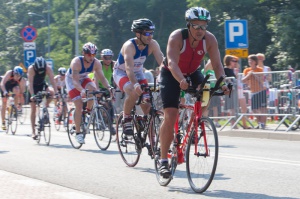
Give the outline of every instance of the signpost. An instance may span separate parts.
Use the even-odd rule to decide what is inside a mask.
[[[225,23],[225,41],[226,55],[231,54],[229,55],[234,55],[241,58],[247,58],[248,56],[248,46],[249,48],[248,41],[248,33],[247,20],[226,20]]]
[[[21,31],[21,36],[25,42],[30,42],[34,41],[37,37],[37,33],[36,29],[32,26],[25,26]]]
[[[24,48],[24,64],[26,68],[27,70],[29,66],[33,64],[36,58],[36,47],[35,42],[24,42],[23,46]]]

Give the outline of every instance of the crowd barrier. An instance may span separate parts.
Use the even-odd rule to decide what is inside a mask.
[[[221,124],[220,131],[230,128],[231,129],[239,128],[243,127],[242,120],[245,119],[248,126],[255,128],[258,126],[257,120],[259,118],[264,120],[266,129],[275,131],[280,130],[288,131],[297,129],[300,123],[300,89],[294,87],[300,86],[300,71],[291,72],[290,69],[286,71],[273,71],[258,73],[253,73],[254,79],[247,83],[242,81],[243,76],[242,72],[238,74],[237,78],[231,77],[226,79],[227,82],[231,82],[233,84],[233,88],[230,99],[228,96],[216,97],[216,96],[212,98],[209,106],[209,117]],[[124,99],[120,99],[120,97],[116,97],[115,105],[118,113],[122,111],[123,107]],[[154,93],[154,99],[157,109],[161,109],[162,107],[160,95],[159,93]],[[194,104],[187,93],[185,96],[187,104]],[[241,101],[244,101],[246,106],[246,111],[242,111]],[[261,92],[265,93],[261,96],[265,99],[263,100],[258,96],[255,96]],[[255,81],[260,82],[261,83],[252,83]],[[265,101],[265,105],[261,103]],[[256,109],[252,109],[253,105]]]

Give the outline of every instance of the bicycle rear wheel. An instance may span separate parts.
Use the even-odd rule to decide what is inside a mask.
[[[50,144],[51,136],[51,131],[50,118],[49,113],[47,108],[44,108],[43,113],[43,127],[42,131],[46,145],[49,145]]]
[[[135,140],[133,136],[128,136],[124,134],[123,133],[122,121],[123,117],[123,113],[122,111],[119,115],[117,122],[116,129],[116,136],[117,136],[116,140],[120,154],[125,164],[129,166],[129,167],[133,167],[138,163],[140,156],[140,152],[139,154],[136,145],[137,145]],[[132,124],[134,129],[135,132],[134,124]],[[133,119],[132,122],[134,121]]]
[[[214,177],[217,165],[218,157],[218,138],[217,131],[212,120],[206,117],[202,117],[200,120],[197,135],[195,130],[192,131],[187,146],[185,156],[186,154],[186,168],[188,180],[191,187],[194,191],[198,193],[202,193],[207,190],[211,183]],[[205,137],[206,139],[206,145],[205,142]],[[197,147],[194,146],[197,144]]]
[[[18,120],[20,124],[24,124],[24,123],[26,119],[27,113],[27,108],[29,108],[24,106],[26,105],[23,105],[21,111],[18,111]]]
[[[109,114],[105,108],[103,107],[98,107],[97,109],[97,113],[94,114],[93,123],[93,128],[94,136],[97,146],[102,150],[108,150],[106,149],[110,146],[111,140],[111,119]]]
[[[17,109],[14,105],[13,107],[12,105],[10,115],[10,120],[11,132],[14,136],[15,134],[17,129],[18,123],[18,116]]]
[[[156,138],[156,140],[154,148],[155,153],[154,164],[156,176],[158,183],[162,186],[167,186],[171,181],[173,177],[172,175],[173,175],[177,166],[177,150],[175,146],[171,147],[173,148],[169,150],[168,157],[169,167],[172,173],[172,174],[169,178],[165,178],[159,174],[159,169],[161,165],[160,161],[161,157],[160,140],[160,132]]]
[[[75,124],[74,120],[75,108],[73,108],[71,109],[70,110],[68,114],[67,129],[67,131],[69,140],[73,148],[77,149],[81,148],[81,147],[83,144],[78,143],[76,139],[76,135]],[[85,138],[85,134],[84,132],[84,136]]]

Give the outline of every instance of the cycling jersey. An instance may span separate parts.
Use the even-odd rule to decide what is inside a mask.
[[[81,81],[85,79],[86,78],[88,78],[88,74],[92,72],[93,72],[94,65],[95,61],[95,58],[89,67],[87,68],[84,67],[83,56],[79,56],[78,58],[80,59],[81,63],[81,69],[79,73],[79,80]],[[72,80],[72,70],[73,69],[69,68],[66,73],[66,78],[71,78]]]
[[[65,85],[65,80],[62,80],[61,76],[59,74],[58,77],[56,80],[57,80],[56,83],[57,87],[60,87],[61,88],[65,86],[66,84]]]
[[[46,66],[43,71],[36,71],[34,67],[33,68],[35,72],[33,83],[33,85],[41,85],[47,83],[45,82],[46,70]]]
[[[136,53],[134,56],[134,72],[142,71],[143,69],[143,65],[146,60],[146,59],[148,55],[148,45],[146,45],[146,46],[143,50],[139,50],[137,45],[134,39],[132,38],[133,39],[128,40],[132,42],[135,48],[136,52]],[[120,52],[117,60],[114,67],[114,71],[115,69],[119,69],[125,71],[126,71],[125,66],[125,62],[124,57],[121,52]]]

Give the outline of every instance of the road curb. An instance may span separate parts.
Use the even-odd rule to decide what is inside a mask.
[[[221,136],[241,137],[250,138],[270,139],[279,140],[298,141],[300,141],[300,133],[298,132],[292,133],[294,132],[282,132],[270,131],[260,130],[262,131],[256,130],[224,130],[222,131],[218,131],[218,135]]]

